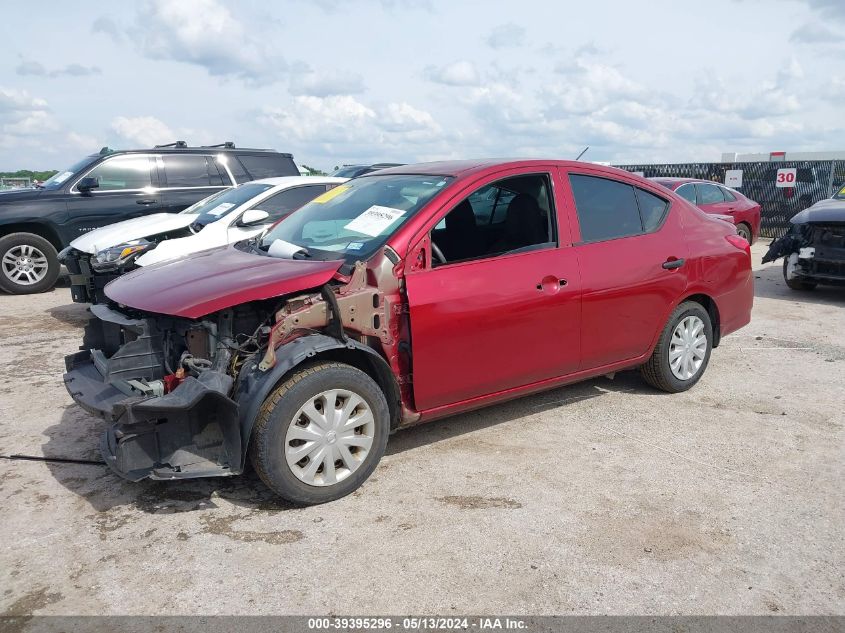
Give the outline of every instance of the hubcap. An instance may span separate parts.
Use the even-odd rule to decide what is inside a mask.
[[[44,253],[34,246],[24,244],[12,247],[2,256],[2,269],[5,276],[16,284],[23,285],[32,285],[44,279],[48,271],[48,260]]]
[[[375,431],[375,422],[372,412],[364,399],[353,392],[341,389],[323,391],[310,399],[299,409],[288,429],[285,439],[285,455],[288,466],[296,477],[307,484],[315,486],[329,486],[342,481],[356,471],[365,460],[372,445]]]
[[[678,323],[673,333],[669,347],[669,363],[673,375],[680,380],[689,380],[697,374],[703,363],[707,349],[707,338],[704,331],[704,323],[698,316],[688,316]]]

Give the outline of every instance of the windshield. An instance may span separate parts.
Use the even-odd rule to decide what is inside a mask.
[[[330,176],[337,177],[352,178],[362,174],[366,170],[366,166],[348,166],[342,167],[333,172]]]
[[[219,192],[200,201],[182,211],[183,214],[194,214],[198,216],[193,225],[205,226],[220,219],[225,214],[255,197],[273,187],[271,184],[248,183]]]
[[[47,180],[42,183],[40,187],[47,189],[57,189],[63,185],[69,178],[95,161],[99,156],[90,156],[77,162],[65,170],[59,171]]]
[[[306,257],[321,259],[347,259],[348,263],[369,258],[406,220],[417,212],[453,179],[449,177],[417,175],[386,175],[367,177],[353,180],[329,190],[278,223],[262,240],[262,247],[269,248],[277,239],[299,247]]]

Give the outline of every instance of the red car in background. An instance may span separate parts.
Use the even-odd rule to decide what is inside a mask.
[[[700,208],[707,213],[732,217],[738,233],[750,243],[754,243],[759,237],[761,214],[761,208],[758,203],[746,197],[738,191],[710,181],[685,178],[672,178],[656,177],[651,180],[674,192]]]
[[[104,288],[110,303],[94,305],[80,352],[66,358],[65,386],[77,404],[109,421],[100,446],[108,466],[130,480],[240,475],[249,460],[265,483],[282,497],[300,504],[323,503],[353,492],[373,472],[394,430],[597,376],[637,367],[651,386],[673,394],[690,388],[701,378],[721,337],[749,323],[753,298],[750,245],[729,226],[659,185],[621,170],[579,162],[544,160],[476,160],[400,166],[360,176],[323,194],[282,220],[262,238],[146,267],[119,277]]]

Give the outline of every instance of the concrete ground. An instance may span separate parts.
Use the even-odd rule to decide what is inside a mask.
[[[255,477],[168,483],[126,483],[103,466],[0,460],[0,614],[402,614],[406,613],[613,614],[845,614],[844,470],[845,340],[845,290],[829,288],[799,294],[784,287],[779,263],[756,268],[757,297],[751,326],[722,340],[702,381],[689,392],[671,396],[649,389],[633,372],[557,390],[403,432],[391,437],[387,455],[365,487],[347,498],[318,508],[292,509],[277,500]],[[62,385],[63,358],[80,344],[86,313],[64,287],[39,296],[0,296],[0,453],[96,459],[101,422],[74,406]],[[766,245],[756,245],[753,260],[758,263]]]

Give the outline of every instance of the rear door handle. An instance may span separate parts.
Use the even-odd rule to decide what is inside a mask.
[[[668,270],[675,269],[682,267],[685,263],[685,259],[681,258],[670,258],[665,261],[662,265],[663,268]]]
[[[155,199],[141,199],[136,201],[136,204],[143,205],[149,205],[154,204],[158,201]]]

